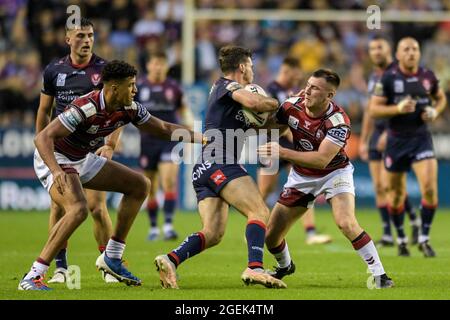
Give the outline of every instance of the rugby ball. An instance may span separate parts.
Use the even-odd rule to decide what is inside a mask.
[[[243,113],[247,121],[252,125],[256,127],[260,127],[264,125],[268,118],[270,114],[270,112],[257,112],[244,107],[243,108]],[[251,92],[260,94],[267,97],[265,90],[258,85],[256,84],[247,84],[244,89]]]

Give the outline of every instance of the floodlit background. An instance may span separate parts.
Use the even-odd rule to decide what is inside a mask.
[[[450,93],[450,0],[373,1],[355,0],[338,1],[334,0],[197,0],[117,0],[107,1],[5,0],[0,2],[0,210],[45,209],[48,205],[48,196],[36,179],[32,167],[34,124],[41,86],[41,75],[44,67],[54,58],[66,55],[69,51],[64,42],[64,26],[69,14],[65,13],[68,6],[74,4],[80,7],[82,15],[92,20],[95,26],[95,53],[108,60],[122,59],[138,67],[140,76],[145,76],[144,69],[145,59],[154,51],[164,48],[169,57],[170,76],[184,84],[186,100],[198,120],[204,116],[206,99],[211,83],[220,75],[216,55],[221,46],[231,43],[247,46],[253,50],[256,71],[255,82],[264,87],[274,78],[283,58],[289,54],[298,58],[305,78],[318,67],[327,67],[336,70],[343,80],[335,100],[345,108],[352,121],[352,136],[348,150],[356,167],[355,178],[358,193],[357,204],[361,206],[374,206],[373,191],[366,163],[358,161],[357,148],[363,111],[367,103],[367,78],[371,70],[367,52],[368,39],[377,34],[385,35],[395,45],[400,38],[408,35],[416,38],[420,42],[422,53],[422,64],[434,70],[448,97]],[[440,162],[440,205],[450,205],[450,198],[445,196],[446,184],[450,177],[450,112],[448,108],[432,126],[436,151]],[[136,168],[140,150],[138,133],[130,124],[125,131],[121,151],[115,159]],[[196,209],[190,181],[190,166],[183,166],[179,186],[179,207],[186,209]],[[369,29],[367,19],[372,16],[366,9],[375,3],[381,10],[380,29]],[[412,175],[408,187],[412,200],[419,204],[418,187]],[[118,200],[116,196],[110,194],[110,204],[114,206]],[[252,175],[256,169],[249,165]]]

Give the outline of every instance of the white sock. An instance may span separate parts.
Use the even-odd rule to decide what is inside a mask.
[[[358,253],[361,257],[364,260],[373,276],[377,276],[381,275],[385,273],[383,266],[380,259],[376,248],[372,240],[371,239],[368,243],[361,248],[357,250]]]
[[[165,223],[163,226],[163,232],[166,233],[173,230],[173,225],[170,223]]]
[[[123,243],[110,239],[107,244],[105,252],[106,254],[109,258],[120,259],[122,258],[125,247],[125,243]]]
[[[160,232],[158,227],[151,227],[150,230],[151,233],[159,234]]]
[[[423,243],[427,241],[429,241],[429,236],[425,235],[419,235],[419,240],[418,238],[419,243]]]
[[[280,252],[275,253],[271,252],[277,261],[278,267],[283,268],[284,268],[288,267],[291,263],[291,257],[288,248],[287,242],[285,242],[285,245],[282,251]]]
[[[45,277],[43,276],[47,273],[49,266],[36,261],[35,261],[32,266],[28,274],[26,275],[24,279],[26,280],[34,278],[38,276]]]

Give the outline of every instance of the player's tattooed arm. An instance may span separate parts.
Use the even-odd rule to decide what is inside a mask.
[[[164,121],[156,117],[152,116],[147,121],[137,126],[141,130],[149,133],[164,140],[173,141],[177,141],[199,143],[204,143],[204,137],[202,133],[196,132],[192,130],[185,126]]]

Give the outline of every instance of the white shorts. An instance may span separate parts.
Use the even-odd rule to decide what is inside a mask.
[[[80,180],[82,184],[86,183],[96,176],[102,168],[108,159],[98,156],[92,153],[88,153],[85,158],[77,161],[70,160],[65,156],[59,153],[54,152],[58,164],[73,168],[78,172]],[[49,169],[40,156],[36,148],[34,155],[34,169],[36,174],[44,188],[49,192],[53,184],[53,176]]]
[[[346,167],[334,171],[323,177],[315,177],[300,175],[293,169],[291,169],[288,179],[284,186],[279,198],[278,202],[289,207],[295,207],[299,206],[309,208],[313,207],[314,202],[317,196],[324,194],[327,200],[341,193],[350,193],[355,195],[353,176],[354,167],[350,162]]]

